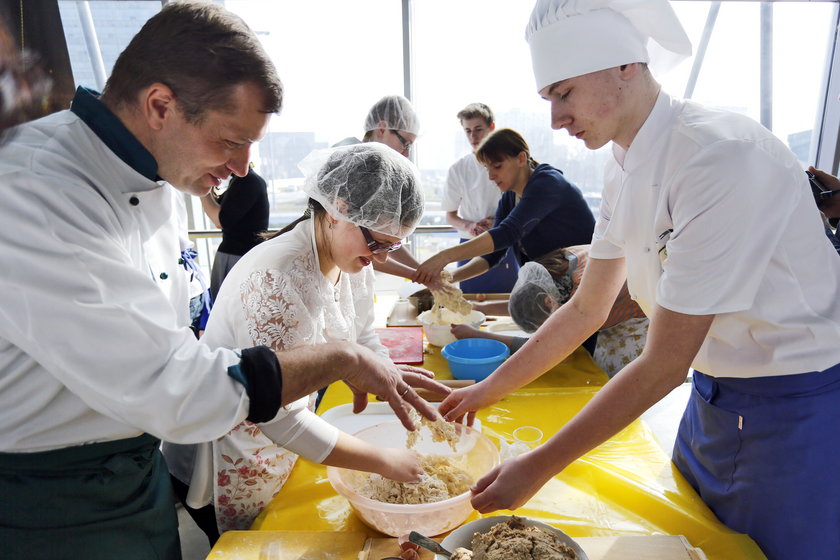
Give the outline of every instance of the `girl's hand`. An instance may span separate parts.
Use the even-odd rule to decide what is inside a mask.
[[[399,482],[419,482],[421,476],[424,472],[420,465],[419,456],[413,451],[405,449],[395,449],[389,448],[383,450],[382,457],[382,468],[376,472],[387,478]]]
[[[448,421],[455,421],[462,422],[466,414],[466,425],[473,426],[476,411],[491,405],[498,401],[503,395],[498,396],[489,392],[489,385],[484,381],[465,388],[453,390],[441,403],[438,409],[441,415]]]
[[[534,451],[525,454],[508,460],[496,467],[478,481],[471,489],[472,493],[471,504],[479,513],[487,513],[503,509],[514,510],[522,506],[539,491],[542,486],[551,478],[551,472],[547,478],[533,463]]]
[[[470,338],[476,338],[480,337],[480,329],[475,328],[470,325],[464,324],[452,324],[450,331],[457,339]]]

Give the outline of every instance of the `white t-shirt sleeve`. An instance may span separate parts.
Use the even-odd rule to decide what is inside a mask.
[[[286,411],[270,422],[259,424],[260,431],[278,445],[312,461],[318,463],[323,462],[333,449],[338,439],[339,430],[309,410],[306,406],[309,397],[305,397],[288,406]]]
[[[444,212],[455,211],[459,209],[465,190],[465,184],[463,175],[460,171],[458,163],[451,165],[447,174],[446,184],[444,190],[444,195],[441,204],[441,208]]]

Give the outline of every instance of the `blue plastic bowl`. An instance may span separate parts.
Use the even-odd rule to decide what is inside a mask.
[[[468,338],[454,341],[443,347],[442,354],[448,361],[451,373],[455,379],[466,379],[480,381],[487,377],[501,365],[510,353],[509,348],[503,343],[495,340],[483,338]]]

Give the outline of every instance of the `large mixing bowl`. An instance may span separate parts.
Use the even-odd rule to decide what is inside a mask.
[[[442,347],[456,340],[455,336],[451,332],[451,324],[439,324],[430,322],[430,315],[431,311],[425,311],[418,316],[422,325],[427,341],[433,345]],[[485,314],[479,311],[472,310],[466,317],[463,323],[477,328],[484,322],[486,318]]]
[[[413,530],[428,536],[439,535],[459,526],[473,511],[470,501],[471,493],[467,492],[446,500],[424,504],[394,504],[376,501],[360,495],[356,489],[362,486],[369,473],[327,466],[328,479],[335,490],[348,500],[360,519],[370,527],[388,535],[397,537],[408,533]],[[420,454],[447,456],[453,465],[467,472],[475,482],[499,463],[499,453],[494,443],[475,429],[459,424],[454,424],[459,438],[454,453],[447,442],[434,442],[428,429],[423,427],[414,449]],[[399,421],[374,425],[355,434],[359,438],[379,446],[405,448],[408,433]]]

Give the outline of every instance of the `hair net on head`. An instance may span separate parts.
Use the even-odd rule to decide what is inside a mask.
[[[418,117],[410,101],[403,96],[395,95],[383,97],[371,108],[365,120],[364,128],[365,132],[370,131],[375,129],[379,123],[383,121],[387,123],[387,128],[393,130],[400,130],[418,135],[419,134],[420,126]]]
[[[528,262],[520,268],[517,280],[511,292],[509,302],[509,313],[516,324],[524,331],[530,333],[536,331],[556,308],[563,302],[561,292],[548,270],[540,264],[535,262]]]
[[[424,202],[418,170],[409,160],[390,148],[380,143],[365,143],[312,152],[299,165],[305,176],[304,191],[315,200],[334,218],[341,219],[385,235],[404,238],[413,231],[424,210]]]

